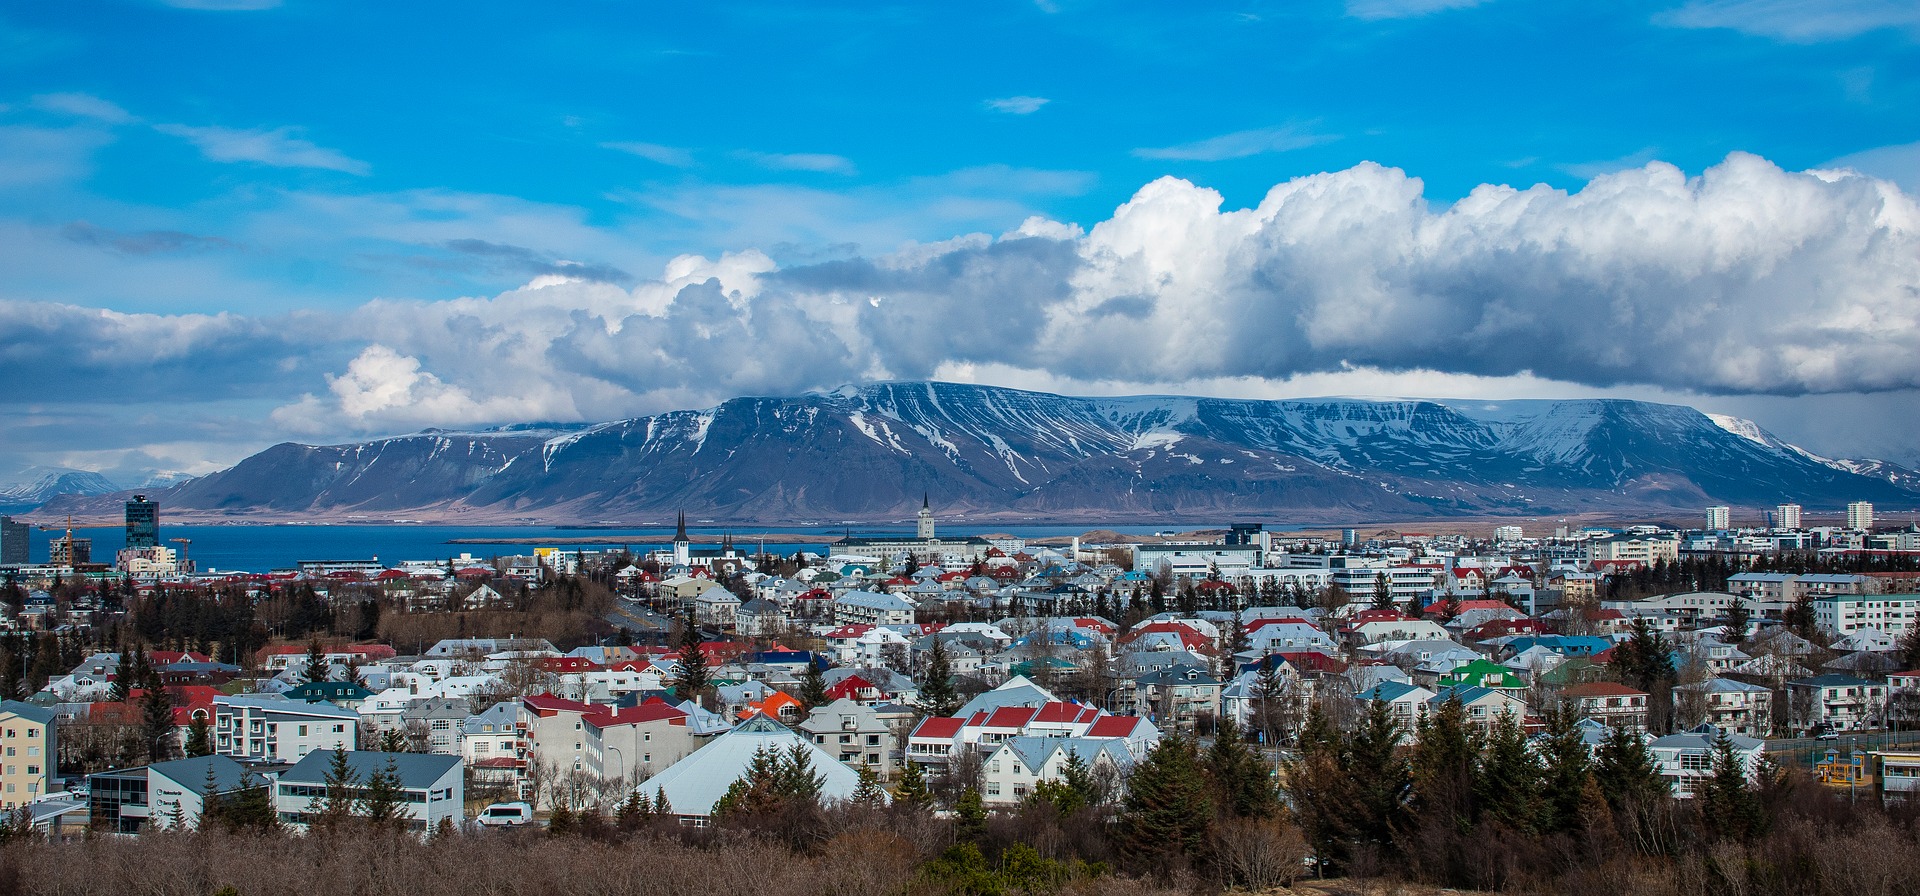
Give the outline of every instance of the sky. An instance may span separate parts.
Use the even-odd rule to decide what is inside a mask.
[[[1821,454],[1920,464],[1920,5],[1874,0],[1621,0],[1609,3],[1443,0],[1142,3],[1042,0],[912,4],[227,0],[0,0],[0,483],[50,466],[101,471],[128,486],[158,471],[213,472],[275,442],[333,443],[421,430],[535,421],[598,421],[878,380],[936,378],[1080,394],[1653,399],[1741,416]]]

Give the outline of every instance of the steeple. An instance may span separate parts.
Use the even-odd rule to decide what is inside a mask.
[[[684,510],[678,513],[677,530],[674,540],[677,543],[690,541],[685,524]]]
[[[935,527],[933,515],[930,506],[930,500],[927,494],[923,492],[923,506],[918,513],[917,538],[923,541],[933,541],[935,537]]]
[[[676,566],[691,566],[691,543],[685,525],[684,510],[678,513],[677,529],[673,544],[673,552]]]

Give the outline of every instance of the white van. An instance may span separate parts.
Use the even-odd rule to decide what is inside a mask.
[[[479,825],[491,827],[506,827],[530,824],[534,817],[533,809],[528,802],[505,802],[490,804],[481,811],[477,819]]]

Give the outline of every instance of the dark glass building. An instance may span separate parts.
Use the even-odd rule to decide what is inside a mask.
[[[149,501],[145,495],[135,495],[133,499],[125,504],[125,547],[129,549],[159,547],[158,530],[158,519],[159,507],[157,503]]]
[[[0,565],[25,565],[29,563],[28,555],[30,527],[26,523],[15,521],[12,517],[0,516]]]

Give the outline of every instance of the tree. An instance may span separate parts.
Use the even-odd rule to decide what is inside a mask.
[[[1765,821],[1759,800],[1744,762],[1734,750],[1731,740],[1723,731],[1715,740],[1710,760],[1710,775],[1702,787],[1696,788],[1704,831],[1711,835],[1733,840],[1746,840],[1761,832]]]
[[[1376,570],[1376,576],[1374,580],[1372,602],[1372,608],[1378,610],[1386,610],[1393,609],[1394,604],[1388,570]]]
[[[1164,737],[1130,772],[1118,824],[1117,840],[1124,852],[1161,865],[1177,857],[1202,858],[1213,813],[1208,783],[1192,742],[1176,734]]]
[[[1236,818],[1269,817],[1279,804],[1267,766],[1242,738],[1237,723],[1229,716],[1221,719],[1216,730],[1215,738],[1206,755],[1206,771],[1212,781],[1214,805],[1223,817]]]
[[[404,824],[403,812],[406,795],[400,781],[395,759],[389,756],[384,767],[369,776],[365,790],[362,809],[367,825],[377,831],[399,831]]]
[[[1733,642],[1737,643],[1746,639],[1748,630],[1751,620],[1751,612],[1744,600],[1736,597],[1730,604],[1725,615],[1726,624],[1733,637]]]
[[[909,760],[905,764],[893,791],[893,805],[913,812],[922,812],[932,808],[933,796],[928,786],[924,772],[918,763]]]
[[[955,801],[953,812],[953,828],[956,841],[963,843],[976,843],[984,837],[986,832],[986,813],[980,791],[968,786]]]
[[[681,670],[680,689],[682,698],[698,701],[702,698],[710,683],[710,672],[703,649],[701,635],[690,608],[684,618],[680,646],[681,650],[680,663]]]
[[[177,752],[178,740],[173,717],[173,707],[165,691],[159,684],[157,675],[150,675],[144,689],[141,702],[142,716],[141,733],[150,762],[162,762],[174,758]]]
[[[919,694],[920,703],[931,716],[950,716],[959,710],[961,701],[952,681],[951,663],[943,642],[938,635],[933,635],[924,678]]]
[[[353,815],[357,800],[358,778],[352,767],[346,749],[337,746],[332,752],[324,779],[324,794],[314,798],[309,808],[310,828],[324,832],[341,830]]]
[[[640,790],[634,789],[621,804],[616,813],[615,820],[616,829],[630,834],[645,827],[652,817],[653,809],[650,799]]]
[[[1519,722],[1512,713],[1502,713],[1495,721],[1488,735],[1474,781],[1474,798],[1482,817],[1496,821],[1511,831],[1524,834],[1534,833],[1541,829],[1546,795],[1541,788],[1542,769]]]
[[[330,680],[330,667],[325,658],[324,650],[316,637],[310,642],[306,655],[306,663],[301,679],[303,684],[324,684]]]
[[[1572,833],[1583,827],[1584,795],[1593,779],[1591,756],[1577,726],[1577,714],[1568,706],[1549,707],[1544,716],[1544,731],[1538,747],[1541,762],[1540,779],[1543,796],[1541,829],[1547,833]]]
[[[1810,595],[1802,594],[1793,605],[1785,610],[1782,615],[1782,621],[1786,627],[1801,637],[1810,640],[1815,640],[1818,634],[1817,627],[1817,619]]]
[[[810,711],[828,702],[827,689],[822,672],[817,661],[810,658],[801,679],[798,698],[804,708]]]
[[[885,791],[881,786],[879,776],[870,765],[862,764],[856,768],[858,783],[849,801],[856,806],[868,809],[884,808],[886,801]]]
[[[1477,816],[1475,777],[1477,754],[1464,709],[1457,698],[1451,695],[1432,712],[1420,718],[1417,725],[1417,741],[1412,751],[1410,765],[1413,787],[1414,807],[1425,824],[1447,826],[1464,825]],[[1383,701],[1373,701],[1374,705],[1384,705]]]
[[[185,753],[187,757],[197,757],[211,755],[213,751],[209,726],[204,715],[195,715],[190,725],[185,745]]]

